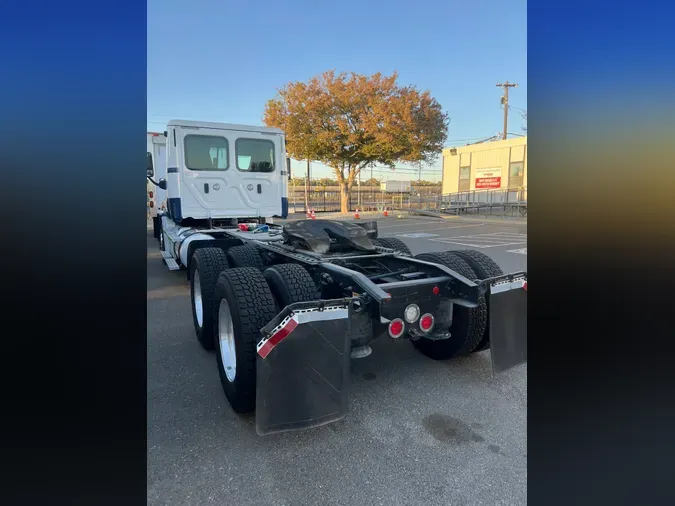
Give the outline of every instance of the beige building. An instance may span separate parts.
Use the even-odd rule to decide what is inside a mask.
[[[515,189],[527,187],[527,136],[453,148],[447,148],[443,150],[443,166],[442,193],[446,194],[476,190],[503,189]]]

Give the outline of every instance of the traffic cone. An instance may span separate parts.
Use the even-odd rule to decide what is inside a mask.
[[[313,209],[311,212],[311,218],[312,220],[316,220],[315,212]]]
[[[307,208],[306,213],[306,217],[307,219],[311,219],[311,209],[309,208]]]
[[[388,217],[389,215],[387,207],[384,207],[383,217],[384,215],[384,217]]]
[[[359,211],[358,208],[357,208],[354,215],[354,219],[360,219]]]

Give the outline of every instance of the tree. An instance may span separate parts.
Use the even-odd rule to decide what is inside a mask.
[[[379,188],[380,187],[380,183],[379,180],[373,177],[369,179],[363,183],[366,186],[374,186]]]
[[[420,163],[435,161],[446,139],[449,119],[437,101],[426,91],[420,91],[412,86],[400,87],[396,85],[397,73],[387,77],[379,73],[369,76],[328,71],[306,82],[291,82],[281,89],[277,98],[267,101],[263,120],[266,125],[282,128],[286,133],[287,151],[292,158],[319,161],[333,168],[341,191],[341,212],[348,212],[348,195],[358,175],[365,167],[376,163],[394,167],[396,162]]]

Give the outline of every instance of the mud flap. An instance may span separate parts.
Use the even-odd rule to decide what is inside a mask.
[[[298,303],[287,306],[266,326],[261,330],[263,336],[257,347],[256,429],[258,434],[263,435],[318,426],[339,420],[347,414],[350,358],[350,326],[351,306],[349,300],[340,299],[336,301],[319,301]]]
[[[519,278],[503,280],[490,285],[489,297],[490,319],[490,346],[493,370],[495,374],[505,371],[518,365],[527,362],[527,280],[524,276]]]

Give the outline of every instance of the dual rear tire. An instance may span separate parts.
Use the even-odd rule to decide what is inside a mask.
[[[453,313],[452,324],[448,330],[451,335],[448,339],[433,341],[426,339],[421,339],[413,342],[417,349],[430,358],[438,360],[443,360],[489,349],[489,298],[481,296],[477,307],[469,308],[453,304]],[[491,258],[480,252],[473,250],[458,250],[438,253],[426,253],[418,255],[415,258],[440,264],[445,266],[473,281],[502,275],[503,271]]]
[[[319,299],[319,295],[311,276],[303,266],[294,264],[283,264],[270,267],[263,272],[262,260],[256,248],[248,246],[231,247],[227,254],[219,248],[200,248],[194,253],[190,266],[191,297],[194,325],[199,342],[206,350],[215,350],[220,380],[227,399],[235,413],[246,413],[255,410],[256,374],[256,347],[260,337],[260,330],[276,316],[280,310],[292,303]]]
[[[226,270],[221,273],[216,284],[214,298],[216,345],[218,368],[222,385],[226,396],[234,411],[238,413],[247,413],[255,410],[256,388],[256,362],[257,344],[260,338],[260,329],[266,325],[285,307],[291,303],[318,300],[318,293],[310,275],[304,267],[294,264],[282,264],[266,269],[263,273],[252,267],[243,267]]]

